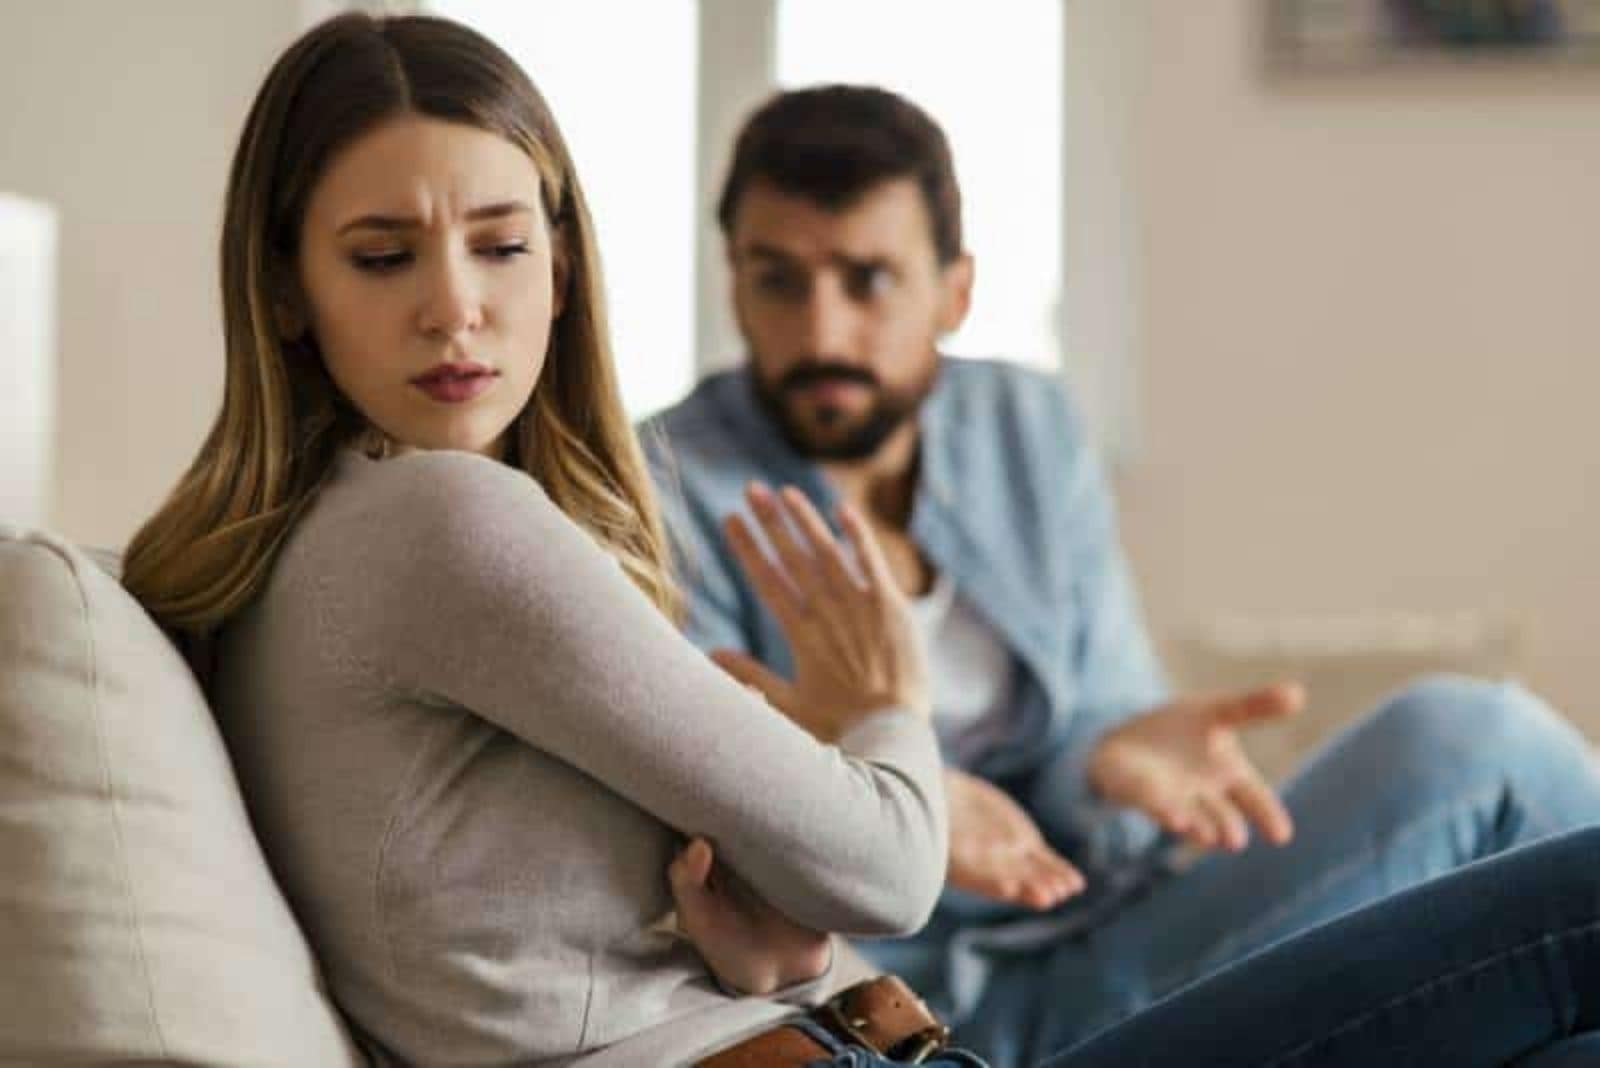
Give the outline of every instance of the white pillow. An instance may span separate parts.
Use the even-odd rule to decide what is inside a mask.
[[[317,968],[252,834],[231,766],[200,689],[173,645],[121,586],[83,553],[56,538],[0,525],[0,1063],[30,1065],[119,1063],[145,1059],[213,1065],[354,1066],[363,1063],[322,989]]]

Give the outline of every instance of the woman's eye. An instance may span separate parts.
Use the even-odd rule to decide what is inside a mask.
[[[493,259],[508,260],[520,255],[525,255],[530,251],[527,243],[518,241],[492,245],[480,250],[480,254],[485,255]]]
[[[381,253],[353,253],[350,260],[358,269],[374,273],[382,273],[402,266],[411,259],[408,251],[394,251]]]
[[[353,265],[364,272],[379,274],[394,271],[407,265],[413,260],[413,253],[408,250],[395,250],[383,252],[362,252],[352,253],[350,258]],[[495,261],[507,261],[517,256],[529,254],[530,249],[528,243],[521,240],[491,244],[474,249],[477,255]]]

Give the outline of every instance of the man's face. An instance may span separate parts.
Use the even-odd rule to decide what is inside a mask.
[[[736,316],[750,353],[758,396],[791,443],[805,455],[822,460],[848,461],[868,458],[914,412],[931,389],[937,373],[937,338],[959,326],[970,299],[972,268],[969,256],[942,267],[938,262],[925,200],[914,180],[891,179],[869,189],[842,211],[832,211],[805,197],[789,194],[764,181],[754,182],[739,196],[728,243]]]

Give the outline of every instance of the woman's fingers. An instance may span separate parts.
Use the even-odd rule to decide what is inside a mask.
[[[708,654],[714,662],[737,681],[761,694],[769,703],[780,710],[789,709],[793,704],[793,689],[790,682],[745,653],[730,649],[717,649]]]
[[[669,878],[677,896],[686,897],[694,891],[704,889],[709,876],[714,857],[708,842],[702,838],[695,838],[690,841],[677,855],[669,867]]]
[[[787,592],[795,624],[803,614],[827,629],[829,620],[840,622],[842,613],[852,613],[852,603],[864,592],[863,583],[852,573],[842,548],[816,509],[799,489],[791,486],[776,494],[760,483],[752,482],[747,490],[751,510],[778,559],[773,562],[760,549],[748,524],[744,527],[744,553],[761,557],[755,568],[764,565],[769,585]]]
[[[897,590],[896,582],[887,561],[877,540],[854,507],[843,503],[838,510],[840,522],[861,564],[863,575],[870,589],[879,593]]]
[[[785,573],[771,561],[762,549],[743,517],[733,513],[724,521],[724,529],[729,545],[762,601],[773,613],[786,630],[795,625],[804,613],[804,604]]]
[[[809,544],[810,550],[826,579],[838,590],[860,591],[862,583],[852,572],[839,543],[821,515],[804,493],[791,486],[784,489],[779,496]]]
[[[756,482],[747,488],[754,523],[731,515],[726,522],[728,543],[786,636],[793,656],[795,700],[779,707],[823,740],[834,741],[842,729],[870,709],[897,706],[928,716],[925,659],[905,601],[900,597],[881,553],[853,512],[850,538],[862,555],[865,583],[852,574],[848,557],[816,510],[791,487],[781,495]],[[758,532],[768,545],[757,542]]]
[[[807,600],[814,586],[816,564],[811,554],[797,540],[787,519],[786,509],[779,497],[763,484],[753,481],[747,488],[747,498],[767,540],[777,555],[794,588]]]

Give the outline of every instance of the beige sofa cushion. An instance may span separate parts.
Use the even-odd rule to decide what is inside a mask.
[[[167,1062],[236,1065],[348,1066],[362,1063],[323,992],[311,954],[271,876],[248,823],[233,773],[201,691],[175,649],[129,594],[82,553],[51,536],[0,526],[0,1064]]]

